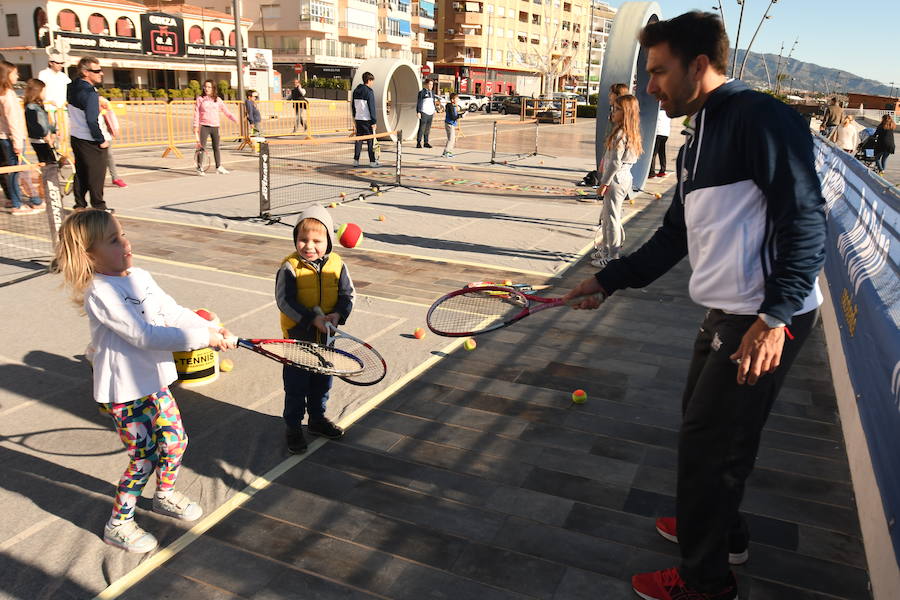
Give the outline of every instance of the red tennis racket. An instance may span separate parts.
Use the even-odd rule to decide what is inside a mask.
[[[428,310],[426,321],[430,330],[438,335],[449,337],[460,337],[476,335],[499,329],[513,324],[528,316],[549,308],[568,305],[562,298],[546,298],[526,294],[512,287],[502,286],[477,286],[463,288],[449,293],[436,300]],[[570,304],[578,304],[582,299],[577,299]]]
[[[334,348],[323,346],[310,342],[288,339],[245,339],[244,338],[229,338],[230,342],[241,348],[250,350],[270,359],[286,365],[321,374],[343,376],[351,376],[362,372],[364,368],[362,360],[350,353]]]
[[[380,353],[368,343],[339,329],[326,320],[327,336],[326,347],[333,348],[350,354],[360,359],[363,364],[363,370],[356,374],[338,377],[351,384],[361,386],[368,386],[377,384],[386,376],[387,370],[386,362]],[[324,316],[324,311],[317,305],[313,311],[318,315]]]

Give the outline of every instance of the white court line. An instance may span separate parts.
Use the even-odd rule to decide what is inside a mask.
[[[207,531],[245,503],[257,493],[270,485],[273,481],[304,460],[326,443],[326,439],[318,438],[311,442],[306,453],[289,457],[252,482],[243,490],[237,493],[171,544],[145,560],[125,575],[114,582],[96,596],[93,600],[110,600],[116,598],[199,538]],[[397,380],[347,416],[339,420],[338,425],[347,428],[375,407],[465,342],[465,338],[457,338]]]

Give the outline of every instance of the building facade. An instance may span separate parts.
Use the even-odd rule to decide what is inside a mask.
[[[426,53],[433,48],[433,43],[426,40],[425,32],[434,26],[435,4],[429,1],[391,0],[243,0],[242,13],[255,21],[250,31],[251,44],[255,47],[272,49],[276,72],[280,73],[284,88],[295,78],[334,78],[352,80],[357,67],[366,59],[383,57],[402,59],[420,65],[424,63]],[[213,5],[224,10],[231,0],[213,0]]]
[[[596,0],[592,3],[590,37],[588,48],[587,85],[580,86],[579,91],[583,93],[592,94],[598,93],[598,89],[604,56],[608,39],[616,13],[616,9],[610,6],[608,2]]]
[[[104,87],[131,88],[183,88],[192,80],[224,80],[236,84],[235,44],[236,35],[233,17],[229,14],[175,1],[153,2],[151,6],[126,0],[3,0],[0,10],[3,16],[0,26],[0,51],[5,59],[17,65],[22,79],[33,76],[47,66],[47,51],[54,48],[63,54],[69,69],[81,56],[89,54],[97,57],[105,71]],[[245,48],[252,19],[244,18],[240,28]]]
[[[588,57],[587,51],[591,8],[588,0],[441,0],[438,6],[435,31],[429,36],[436,44],[434,56],[435,72],[440,76],[453,76],[459,92],[490,95],[516,93],[526,95],[577,90],[585,76]]]

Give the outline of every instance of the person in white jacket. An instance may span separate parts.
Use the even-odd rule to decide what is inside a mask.
[[[832,133],[831,140],[840,148],[848,153],[853,154],[858,143],[858,133],[859,129],[854,122],[852,116],[846,114],[841,123],[836,127]]]
[[[129,463],[118,484],[111,516],[104,529],[103,542],[132,552],[145,553],[157,547],[157,539],[134,523],[135,506],[151,474],[156,471],[157,486],[152,505],[154,512],[186,521],[197,520],[203,512],[199,504],[173,489],[187,442],[178,407],[168,387],[177,377],[172,352],[212,347],[220,351],[234,347],[227,340],[231,335],[225,328],[210,327],[210,322],[181,306],[161,289],[147,271],[132,266],[131,246],[117,220],[108,211],[89,209],[71,213],[61,226],[60,241],[53,264],[55,271],[61,273],[75,303],[83,308],[90,320],[91,341],[87,354],[92,364],[94,397],[101,411],[111,417],[129,456]]]
[[[639,120],[639,105],[635,96],[628,94],[616,98],[613,103],[612,118],[612,125],[604,143],[606,150],[603,160],[603,172],[600,178],[598,194],[603,201],[600,223],[601,238],[591,264],[596,267],[603,267],[611,260],[619,258],[620,251],[624,241],[624,230],[622,224],[622,206],[632,189],[633,180],[631,172],[632,167],[642,153]]]
[[[666,144],[671,130],[671,120],[663,110],[659,108],[656,130],[655,143],[651,160],[651,169],[648,178],[663,177],[667,176]],[[659,162],[659,170],[654,169],[657,158]]]

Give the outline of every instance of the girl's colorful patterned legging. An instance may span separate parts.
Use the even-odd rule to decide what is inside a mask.
[[[130,458],[129,464],[119,482],[112,512],[112,519],[122,521],[133,518],[137,501],[152,472],[157,471],[157,491],[166,491],[173,488],[188,440],[176,402],[167,387],[160,391],[131,402],[115,404],[99,404],[100,411],[112,417],[119,436]]]

